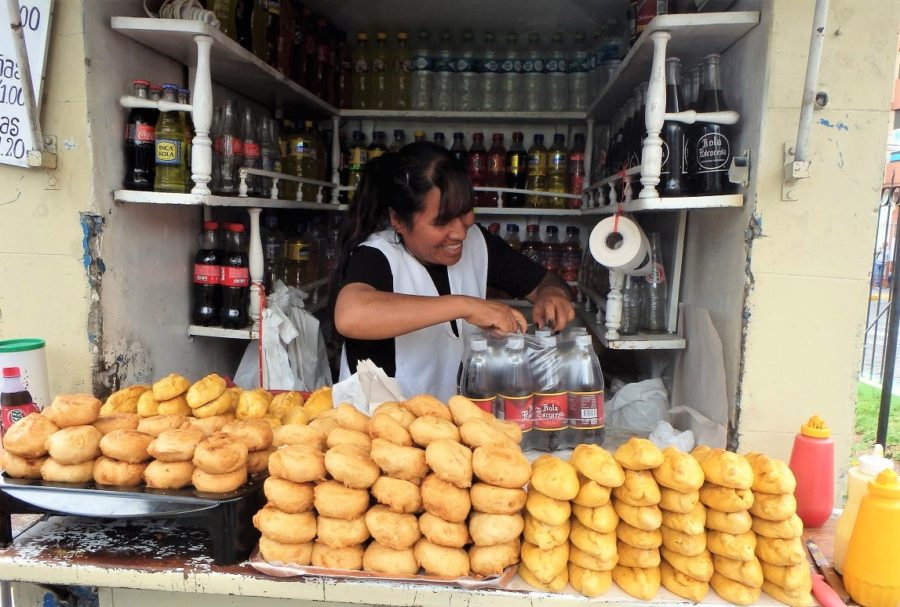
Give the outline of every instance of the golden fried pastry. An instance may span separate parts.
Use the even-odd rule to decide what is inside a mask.
[[[317,535],[316,540],[332,548],[340,548],[358,545],[369,539],[370,535],[364,516],[348,520],[319,516],[316,521],[317,529]]]
[[[458,428],[450,421],[431,415],[424,415],[419,417],[409,426],[408,431],[414,442],[416,444],[424,448],[437,440],[443,439],[458,442],[460,439],[460,433]]]
[[[261,536],[259,542],[259,550],[260,554],[265,561],[272,563],[290,564],[300,566],[305,566],[310,565],[313,543],[309,542],[297,544],[285,544],[272,539],[265,536]]]
[[[459,427],[459,431],[462,442],[473,449],[482,446],[492,445],[509,446],[515,445],[509,438],[492,419],[488,420],[481,418],[471,418]]]
[[[610,571],[615,567],[618,562],[618,554],[613,554],[609,560],[604,560],[594,556],[582,550],[573,544],[571,544],[569,554],[569,562],[577,565],[583,568],[595,571]]]
[[[662,515],[661,524],[690,535],[694,535],[702,533],[705,529],[706,513],[706,509],[702,504],[698,504],[690,513],[679,513],[663,511]]]
[[[520,541],[516,539],[509,542],[488,546],[471,546],[468,551],[471,570],[478,575],[487,576],[501,575],[506,568],[519,562]]]
[[[526,500],[525,507],[528,512],[537,519],[549,525],[553,525],[558,526],[564,524],[569,518],[571,514],[571,506],[569,501],[558,500],[548,497],[537,491],[529,491]]]
[[[744,454],[745,459],[749,462],[753,471],[753,483],[751,487],[752,491],[774,494],[793,494],[796,488],[796,480],[788,465],[783,461],[771,458],[764,454],[756,452]]]
[[[0,461],[2,461],[2,469],[9,477],[16,478],[39,479],[41,478],[41,468],[48,456],[44,456],[33,458],[24,458],[7,451],[2,451],[0,454]]]
[[[781,521],[770,521],[759,518],[753,518],[752,529],[759,536],[776,539],[791,539],[801,537],[803,530],[803,524],[801,519],[795,514],[788,519]]]
[[[408,446],[412,446],[412,439],[406,428],[392,416],[386,413],[373,416],[368,423],[368,435],[372,438],[380,438],[397,445]]]
[[[565,543],[550,549],[543,550],[525,541],[521,546],[521,561],[541,583],[546,584],[552,582],[567,565],[569,553],[569,544]]]
[[[653,470],[653,475],[659,485],[684,493],[697,491],[702,485],[704,481],[704,474],[699,462],[689,454],[681,451],[670,445],[662,451],[664,459],[661,465]]]
[[[327,477],[323,453],[314,446],[306,445],[286,445],[279,448],[270,455],[268,465],[270,475],[299,483],[323,480]]]
[[[142,417],[149,417],[158,415],[158,401],[154,396],[152,390],[147,390],[138,397],[136,405],[136,413]]]
[[[124,429],[136,430],[139,422],[141,418],[135,413],[115,413],[99,417],[93,425],[96,428],[104,435],[112,431]]]
[[[143,474],[147,466],[147,463],[131,463],[112,459],[102,455],[93,461],[92,475],[94,480],[97,484],[130,487],[140,485],[143,481]]]
[[[552,455],[542,455],[532,463],[532,472],[530,484],[534,489],[549,497],[560,500],[570,500],[576,497],[580,489],[580,484],[574,467],[568,463]]]
[[[585,552],[604,561],[608,561],[612,559],[614,555],[617,555],[616,536],[614,532],[605,534],[596,532],[589,529],[576,520],[572,522],[572,528],[570,534],[570,542]]]
[[[205,419],[230,413],[236,409],[236,405],[235,401],[236,393],[228,388],[222,395],[210,402],[193,409],[192,414],[199,419]],[[215,430],[216,432],[222,428],[220,427]]]
[[[708,582],[712,575],[714,570],[714,563],[710,553],[706,551],[694,556],[686,556],[664,547],[660,549],[662,558],[677,570],[693,578],[704,582]]]
[[[754,491],[753,494],[754,500],[749,509],[750,514],[762,519],[773,521],[779,521],[786,520],[796,513],[797,501],[792,493],[778,494],[766,493]]]
[[[242,469],[246,470],[246,466],[248,458],[248,450],[245,443],[230,435],[218,433],[196,444],[192,461],[196,467],[210,474],[225,474]]]
[[[659,507],[664,510],[668,510],[674,512],[684,513],[692,511],[699,502],[699,491],[694,491],[687,493],[683,493],[670,488],[660,487],[660,498]]]
[[[385,414],[390,416],[401,425],[404,429],[408,429],[409,426],[417,417],[408,409],[400,403],[388,401],[383,403],[377,407],[373,413],[373,416],[381,414]],[[377,438],[373,436],[372,438]]]
[[[273,396],[273,398],[268,406],[267,413],[276,416],[283,421],[290,411],[300,411],[304,420],[304,425],[309,420],[308,416],[302,407],[304,402],[304,398],[300,392],[294,391],[287,391]]]
[[[428,444],[425,453],[426,463],[437,477],[460,488],[467,488],[471,486],[473,473],[472,462],[472,452],[469,448],[454,440],[448,439],[437,439]],[[416,422],[429,418],[425,417],[417,418]]]
[[[572,506],[572,512],[577,520],[590,529],[602,533],[610,533],[614,531],[619,522],[619,518],[612,504],[608,502],[606,505],[594,508],[589,508],[582,506],[576,504]]]
[[[320,417],[311,420],[308,425],[321,431],[326,437],[336,428],[340,427],[337,421],[334,417],[322,417],[320,414]],[[334,411],[330,409],[327,411]]]
[[[151,458],[148,449],[149,444],[154,440],[154,436],[135,430],[117,430],[104,435],[99,442],[100,449],[104,456],[130,463],[141,463]]]
[[[789,591],[767,580],[762,583],[762,590],[771,597],[790,607],[808,607],[813,604],[812,597],[809,589]]]
[[[722,512],[736,512],[749,510],[753,503],[753,494],[751,490],[747,489],[734,489],[710,483],[704,483],[700,490],[700,501],[705,505],[712,509],[718,510]]]
[[[613,455],[615,459],[623,468],[633,470],[648,470],[660,466],[665,459],[663,454],[657,446],[647,439],[632,437],[618,448]]]
[[[707,536],[707,549],[712,553],[738,560],[751,560],[754,556],[754,552],[757,547],[757,538],[753,531],[741,534],[730,534],[718,531],[708,531]]]
[[[572,501],[575,504],[586,507],[592,508],[606,505],[610,502],[611,489],[600,484],[595,481],[590,479],[579,472],[578,475],[580,486],[579,492]]]
[[[434,474],[430,474],[423,481],[421,487],[421,495],[425,510],[444,520],[452,522],[465,522],[471,508],[471,503],[468,490],[459,488],[441,479]]]
[[[462,430],[462,426],[468,421],[472,419],[478,419],[489,422],[496,418],[490,413],[482,409],[465,396],[455,395],[450,397],[447,404],[452,417],[452,421]]]
[[[637,471],[625,469],[625,482],[620,486],[613,489],[612,494],[617,500],[633,506],[652,506],[658,504],[661,496],[658,484],[650,471],[644,470]]]
[[[293,544],[299,544],[312,541],[317,535],[317,520],[315,514],[311,512],[293,513],[287,513],[280,510],[271,505],[266,505],[253,516],[252,521],[254,526],[265,536],[282,543]]]
[[[332,387],[328,386],[322,386],[311,393],[306,399],[303,405],[304,409],[311,420],[315,420],[323,413],[329,411],[333,411]]]
[[[758,601],[760,594],[760,589],[757,587],[751,587],[728,578],[717,572],[715,572],[710,580],[710,585],[717,594],[727,601],[736,605],[752,605]]]
[[[191,485],[194,468],[192,461],[167,462],[155,460],[148,463],[143,472],[143,478],[146,485],[149,488],[174,490],[183,488]]]
[[[331,569],[356,570],[361,570],[363,565],[364,550],[361,545],[341,548],[332,548],[320,542],[314,542],[311,555],[311,565]]]
[[[714,570],[720,574],[728,578],[748,586],[760,588],[764,580],[764,569],[766,566],[761,564],[759,560],[755,558],[745,561],[734,559],[714,554],[712,554]],[[808,575],[809,567],[803,566]]]
[[[92,424],[82,426],[71,426],[63,428],[47,437],[45,445],[49,456],[61,464],[75,464],[94,459],[100,455],[99,443],[103,435]]]
[[[330,448],[340,445],[352,445],[361,448],[367,453],[371,451],[371,440],[368,434],[339,426],[330,432],[327,437],[326,442],[327,447]]]
[[[749,532],[752,527],[752,518],[747,511],[743,511],[731,513],[726,513],[711,509],[708,509],[706,515],[706,527],[709,529],[734,534],[739,534]]]
[[[453,421],[450,411],[440,400],[430,395],[425,394],[421,394],[412,397],[402,404],[418,418],[429,414],[449,422]]]
[[[638,567],[643,568],[658,567],[660,562],[660,550],[657,548],[645,549],[637,548],[626,543],[619,541],[617,543],[618,564],[627,567]]]
[[[183,395],[164,401],[159,401],[157,405],[157,413],[160,415],[191,415],[192,411]]]
[[[264,482],[263,487],[265,496],[268,502],[280,510],[292,514],[309,511],[313,508],[315,484],[311,482],[303,483],[297,483],[269,475]]]
[[[305,409],[301,406],[293,406],[285,411],[283,415],[279,418],[283,425],[289,424],[302,425],[306,425],[309,423],[310,419]],[[297,394],[292,392],[278,395],[276,397],[270,405],[269,411],[278,410],[279,407],[273,408],[276,398],[285,394]],[[274,415],[274,413],[270,413],[267,415]]]
[[[170,415],[157,415],[146,417],[140,420],[137,431],[156,437],[164,431],[179,428],[184,424],[186,417],[181,414],[174,414]]]
[[[415,483],[419,483],[428,472],[424,450],[416,447],[407,447],[391,443],[382,439],[373,439],[372,444],[371,457],[386,475]]]
[[[248,474],[246,466],[242,466],[230,472],[218,474],[219,473],[210,473],[199,467],[195,466],[191,479],[193,485],[199,492],[214,493],[220,494],[234,491],[246,483]]]
[[[798,565],[805,562],[805,552],[800,538],[786,539],[775,539],[763,537],[758,537],[755,548],[756,556],[762,561],[773,565],[784,566]]]
[[[333,478],[349,487],[359,489],[368,489],[380,477],[380,469],[369,456],[364,448],[351,444],[342,444],[331,448],[326,452],[324,457],[326,469]]]
[[[504,543],[517,539],[522,533],[524,526],[524,518],[518,514],[492,514],[473,512],[469,520],[469,531],[475,545],[486,546]]]
[[[760,569],[759,580],[757,586],[761,586],[763,579],[767,580],[789,591],[795,591],[805,588],[811,581],[810,570],[805,562],[800,564],[785,566],[781,566],[759,561],[754,559]]]
[[[269,449],[248,452],[247,470],[248,474],[252,475],[261,473],[268,470],[268,459],[275,450],[274,448],[270,447]]]
[[[463,548],[471,539],[469,534],[468,527],[465,522],[457,523],[446,521],[428,512],[426,512],[419,516],[418,522],[421,533],[425,537],[431,542],[438,545],[454,548]]]
[[[100,416],[103,417],[126,413],[137,414],[137,403],[141,394],[150,390],[150,386],[146,384],[137,384],[119,390],[110,395],[100,409]]]
[[[154,398],[158,401],[164,401],[174,398],[187,392],[191,384],[185,377],[175,373],[172,373],[164,377],[153,383],[152,388]]]
[[[528,482],[531,476],[531,466],[518,447],[497,446],[493,445],[475,448],[472,460],[474,474],[482,481],[488,484],[508,488],[520,488]]]
[[[60,428],[92,424],[98,419],[101,406],[101,402],[90,394],[61,394],[54,398],[51,404],[40,412]]]
[[[495,418],[491,423],[496,428],[506,435],[509,440],[515,445],[520,445],[522,441],[522,432],[521,428],[517,423],[513,421],[499,420]]]
[[[572,562],[568,562],[568,580],[570,585],[577,591],[586,597],[593,598],[601,595],[608,591],[612,584],[612,576],[610,571],[601,571],[586,569]]]
[[[647,531],[651,531],[659,528],[662,523],[663,512],[656,506],[648,506],[644,507],[632,506],[619,501],[613,502],[614,508],[619,517],[631,526]]]
[[[696,459],[700,463],[711,453],[713,449],[706,445],[698,445],[691,451],[690,455]]]
[[[484,483],[475,483],[469,491],[473,509],[477,511],[495,514],[519,514],[525,505],[527,497],[526,491],[522,489],[513,489],[498,487]]]
[[[357,518],[364,515],[368,509],[370,501],[368,490],[348,488],[336,481],[326,481],[316,484],[314,491],[314,506],[319,515],[334,518],[339,518],[347,520]]]
[[[570,534],[571,525],[568,519],[561,525],[548,525],[535,518],[529,513],[526,512],[524,516],[524,525],[523,534],[525,541],[533,544],[543,550],[547,550],[567,542]]]
[[[227,424],[234,420],[233,414],[229,412],[224,414],[211,416],[204,418],[188,418],[181,427],[189,427],[201,430],[207,438],[218,432]]]
[[[415,576],[419,570],[419,565],[415,558],[413,549],[409,548],[397,550],[384,545],[377,541],[373,541],[366,549],[362,560],[363,570],[368,572],[394,575]]]
[[[46,457],[41,466],[41,478],[45,481],[75,483],[84,483],[93,480],[93,468],[95,459],[75,464],[61,464],[49,457]]]
[[[623,521],[619,521],[615,529],[616,533],[618,539],[634,547],[642,549],[650,549],[659,548],[663,542],[662,533],[660,529],[649,531],[636,528]]]
[[[624,472],[621,466],[608,451],[594,444],[580,444],[573,450],[570,461],[579,473],[605,487],[618,487],[624,482]]]
[[[647,569],[641,568],[634,568],[617,565],[612,571],[612,578],[621,589],[627,593],[637,598],[648,601],[654,598],[659,589],[661,581],[661,575],[659,566]]]
[[[346,403],[342,403],[334,409],[334,416],[340,426],[344,428],[366,434],[370,420],[369,416],[353,406]]]
[[[415,515],[396,513],[391,511],[383,505],[375,505],[366,512],[364,519],[369,532],[374,539],[388,547],[397,550],[402,550],[413,546],[421,536],[418,519]]]
[[[750,489],[753,483],[753,470],[749,462],[743,457],[735,453],[720,449],[712,449],[701,463],[706,482],[734,489]]]
[[[250,419],[248,420],[237,420],[225,425],[222,429],[223,433],[230,435],[243,442],[247,445],[248,451],[258,451],[267,449],[273,445],[273,431],[270,425],[264,421],[257,419]]]
[[[660,529],[663,546],[669,550],[685,556],[691,557],[700,555],[707,551],[707,536],[705,531],[697,534],[690,534],[662,525]]]
[[[692,577],[676,569],[666,561],[662,561],[660,568],[661,580],[662,586],[671,592],[677,595],[695,602],[701,602],[706,596],[709,589],[709,585],[707,581],[702,581]]]
[[[164,431],[147,446],[148,453],[155,459],[168,462],[181,461],[192,461],[196,447],[205,437],[204,433],[198,428],[189,426],[181,428]]]
[[[469,574],[470,568],[468,553],[463,548],[453,548],[437,545],[425,538],[421,538],[415,545],[414,552],[415,559],[428,574],[448,578],[455,578],[464,577]]]
[[[273,429],[273,438],[272,445],[277,448],[286,445],[309,445],[321,450],[325,450],[326,438],[325,434],[321,430],[311,426],[299,424],[286,424]]]
[[[422,509],[422,502],[420,488],[411,482],[386,476],[380,476],[370,488],[372,495],[378,502],[388,507],[391,511],[399,513],[419,513]]]
[[[267,414],[269,404],[273,398],[265,389],[258,388],[253,390],[245,390],[240,393],[235,413],[237,420],[261,419]]]
[[[555,593],[561,592],[565,588],[568,583],[568,567],[564,568],[557,577],[547,584],[540,582],[530,570],[521,561],[518,566],[518,574],[522,580],[534,588],[548,592]]]

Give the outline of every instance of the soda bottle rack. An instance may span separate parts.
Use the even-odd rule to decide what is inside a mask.
[[[345,109],[341,109],[339,115],[343,118],[373,120],[390,120],[396,122],[423,122],[421,121],[456,123],[463,122],[542,123],[582,123],[588,118],[587,113],[582,111],[546,112],[514,112],[454,111],[389,110]]]

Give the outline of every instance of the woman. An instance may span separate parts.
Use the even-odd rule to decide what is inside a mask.
[[[341,380],[355,372],[357,360],[369,358],[398,380],[406,396],[427,392],[445,400],[456,392],[456,378],[466,339],[477,329],[509,333],[526,330],[527,323],[522,313],[504,304],[485,300],[488,285],[534,303],[533,318],[538,326],[550,325],[560,331],[575,317],[566,283],[507,246],[501,239],[475,227],[470,184],[464,170],[442,146],[420,141],[368,163],[342,229],[338,273],[334,280],[340,286],[334,306],[335,329],[346,339],[341,359]]]

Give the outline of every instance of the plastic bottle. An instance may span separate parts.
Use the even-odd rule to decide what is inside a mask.
[[[482,337],[474,337],[471,342],[469,354],[462,367],[460,393],[468,398],[480,408],[489,413],[494,414],[495,410],[497,394],[493,379],[492,361],[489,353],[486,339]]]
[[[369,109],[389,109],[391,102],[390,93],[391,75],[388,68],[391,59],[387,44],[387,34],[383,32],[377,32],[375,45],[371,52],[371,60],[369,66],[370,98]]]
[[[489,233],[496,236],[499,236],[500,228],[500,223],[496,222],[494,222],[489,225],[488,230]]]
[[[459,165],[466,168],[467,156],[467,152],[464,141],[464,133],[460,132],[454,132],[453,137],[453,143],[450,149],[450,153],[459,164]]]
[[[528,224],[526,230],[526,237],[520,248],[520,252],[535,263],[541,265],[541,257],[542,243],[540,239],[538,224]]]
[[[186,192],[185,183],[187,179],[185,157],[185,134],[177,111],[160,112],[155,129],[155,171],[154,191],[180,193]],[[177,104],[177,94],[179,87],[172,84],[165,84],[163,88],[163,100]]]
[[[583,193],[586,174],[585,161],[585,136],[581,133],[577,133],[574,137],[573,147],[569,150],[568,161],[567,192],[581,196]],[[576,199],[566,199],[566,207],[572,209],[579,209],[582,205],[582,198]]]
[[[240,137],[242,144],[241,167],[246,168],[261,168],[261,148],[254,123],[251,108],[245,108],[241,124]],[[248,196],[258,196],[261,191],[261,181],[259,176],[250,174],[246,179],[247,191]]]
[[[478,85],[476,89],[476,109],[486,112],[498,111],[501,107],[500,102],[500,75],[501,65],[495,44],[495,35],[491,32],[485,32],[484,37],[484,47],[477,65],[478,77]]]
[[[575,47],[568,64],[568,109],[575,111],[586,111],[589,101],[589,75],[591,68],[590,57],[585,44],[585,36],[583,32],[576,32],[574,37]]]
[[[551,38],[551,46],[544,65],[545,97],[545,109],[554,112],[562,112],[569,109],[569,92],[567,58],[563,45],[563,36],[561,32],[555,32]]]
[[[446,143],[444,134],[441,132],[435,132],[433,135],[433,142],[441,147],[446,149]]]
[[[442,31],[440,35],[440,47],[433,61],[433,70],[434,74],[432,100],[432,109],[436,111],[449,111],[453,109],[454,86],[455,82],[454,71],[454,52],[452,46],[452,37],[449,31]]]
[[[541,251],[541,264],[546,270],[558,273],[560,268],[562,253],[562,244],[559,239],[558,234],[558,227],[554,225],[547,225],[545,232],[546,236],[542,244]]]
[[[531,445],[531,436],[533,408],[533,397],[532,388],[533,384],[529,362],[525,352],[523,335],[513,334],[507,338],[504,361],[500,374],[501,379],[498,388],[498,398],[496,416],[500,419],[517,422],[523,432],[522,448],[527,450]]]
[[[429,41],[430,36],[427,31],[423,30],[418,33],[418,41],[413,56],[411,79],[411,109],[422,111],[432,109],[433,71],[433,61]]]
[[[644,307],[642,327],[647,332],[656,333],[667,332],[667,319],[668,296],[666,275],[661,254],[659,234],[654,232],[647,235],[651,245],[650,256],[650,270],[646,275],[644,283]]]
[[[399,152],[401,148],[405,145],[405,132],[401,129],[395,129],[393,132],[394,137],[389,149],[390,152]]]
[[[476,61],[476,50],[474,46],[474,34],[470,31],[463,32],[462,46],[455,59],[454,72],[453,109],[460,111],[472,111],[479,109],[478,104],[478,77]]]
[[[860,456],[858,465],[850,468],[848,472],[848,497],[837,523],[835,530],[833,556],[833,566],[836,571],[842,573],[847,550],[863,496],[867,494],[869,483],[874,480],[882,470],[893,469],[893,462],[883,456],[883,447],[876,444],[871,454],[864,454]]]
[[[534,134],[533,143],[528,152],[528,159],[526,189],[537,191],[546,191],[546,184],[547,158],[548,154],[546,149],[543,144],[544,138],[543,134]],[[543,196],[529,194],[526,198],[526,207],[537,208],[543,206]]]
[[[372,160],[379,157],[383,154],[388,151],[386,143],[386,136],[384,131],[373,131],[373,137],[371,142],[368,147],[368,159]]]
[[[832,512],[834,500],[834,442],[829,428],[819,416],[815,415],[801,426],[800,433],[795,436],[789,465],[798,483],[794,494],[797,501],[796,513],[803,522],[805,527],[814,528],[822,526],[828,519]]]
[[[123,182],[125,189],[149,191],[153,189],[155,174],[155,127],[158,117],[158,111],[146,108],[131,108],[126,125],[125,146],[126,173]],[[135,97],[148,100],[149,82],[145,80],[135,80],[133,84]]]
[[[0,432],[3,436],[11,425],[30,414],[38,412],[38,408],[31,395],[21,380],[21,372],[19,367],[6,367],[2,369],[3,381],[3,386],[0,392]]]
[[[884,470],[868,485],[868,493],[862,500],[845,559],[843,581],[846,589],[855,602],[865,607],[895,607],[900,604],[900,576],[897,571],[900,566],[900,483],[893,470]]]
[[[516,224],[507,224],[507,230],[504,239],[507,244],[514,250],[519,250],[522,244],[519,235],[519,226]]]
[[[285,236],[278,228],[278,217],[275,215],[266,215],[265,220],[265,227],[263,228],[261,236],[264,262],[264,285],[267,294],[273,292],[275,279],[280,275],[280,267],[285,255]]]
[[[220,23],[219,28],[221,32],[233,40],[237,40],[236,7],[237,0],[211,0],[208,4],[208,10],[212,11]]]
[[[546,190],[551,192],[568,193],[568,151],[565,146],[565,135],[557,132],[554,136],[554,142],[547,154],[547,167]],[[566,198],[553,196],[554,197],[545,197],[545,207],[561,209],[566,207]]]
[[[504,147],[503,142],[504,137],[502,133],[494,133],[492,137],[492,144],[487,156],[487,171],[485,185],[488,187],[496,187],[501,188],[506,186],[506,159],[507,153]],[[497,192],[486,192],[484,199],[485,205],[493,207],[498,206],[498,201],[499,197]]]
[[[467,173],[472,187],[482,187],[486,185],[487,171],[487,152],[483,143],[483,133],[474,133],[472,136],[473,140],[472,144],[467,154],[466,161]],[[485,206],[489,203],[485,192],[474,192],[473,199],[476,206]]]
[[[504,56],[500,64],[500,109],[505,112],[514,112],[523,110],[523,64],[520,53],[517,47],[518,37],[515,33],[509,33],[507,37],[507,45],[504,51]]]
[[[426,139],[425,131],[421,129],[418,129],[414,131],[414,142],[424,142]]]
[[[203,225],[203,230],[199,238],[199,246],[194,261],[192,287],[193,302],[192,307],[192,324],[206,326],[217,326],[220,322],[220,309],[222,298],[221,288],[222,268],[222,253],[219,246],[218,233],[219,224],[214,221],[206,221]]]
[[[352,47],[348,44],[346,32],[339,31],[337,38],[337,54],[335,70],[335,90],[336,100],[340,109],[350,108],[352,103],[352,78],[353,70]]]
[[[562,373],[562,363],[556,337],[551,334],[539,336],[541,348],[534,353],[532,360],[532,373],[534,385],[532,424],[532,448],[544,451],[553,452],[561,448],[567,427],[568,396],[563,384]]]
[[[368,45],[368,34],[360,31],[357,35],[357,44],[353,53],[353,58],[352,95],[352,107],[359,109],[371,109],[371,104],[370,55],[370,51]]]
[[[524,103],[522,108],[524,111],[535,112],[543,111],[547,106],[545,101],[546,94],[543,53],[540,44],[540,34],[533,32],[528,36],[528,46],[525,53],[525,58],[522,63]]]
[[[312,121],[307,121],[303,130],[290,138],[289,145],[289,154],[291,158],[291,167],[295,176],[312,179],[317,179],[319,174],[319,152],[315,134],[312,129]],[[311,202],[316,200],[318,190],[318,186],[303,183],[299,185],[301,193],[301,200]]]
[[[560,276],[564,281],[573,282],[577,281],[581,263],[582,255],[582,250],[579,237],[579,228],[575,226],[566,226],[566,239],[562,245],[560,268]]]
[[[687,196],[689,192],[685,176],[687,169],[685,150],[687,144],[685,136],[685,125],[677,121],[665,121],[660,134],[663,141],[662,148],[662,160],[660,182],[657,191],[661,197]],[[666,113],[677,113],[686,110],[681,83],[681,61],[676,57],[671,57],[666,60]]]
[[[368,160],[368,152],[365,141],[365,134],[361,131],[354,131],[352,137],[352,142],[349,151],[349,165],[347,185],[353,189],[348,191],[348,200],[352,201],[355,195],[355,188],[358,187],[362,174],[363,167]]]
[[[517,131],[512,136],[513,141],[506,155],[506,188],[525,189],[527,185],[527,174],[528,154],[523,145],[524,134]],[[525,206],[525,195],[520,193],[508,193],[504,195],[505,207],[521,208]]]
[[[221,323],[224,328],[241,329],[246,327],[248,323],[248,310],[249,270],[246,249],[244,242],[244,225],[240,223],[230,223],[226,227],[225,251],[222,260],[222,274],[221,278],[222,292]]]
[[[584,334],[576,334],[573,347],[563,362],[565,386],[567,393],[567,428],[564,443],[564,449],[580,444],[591,444],[602,445],[605,436],[604,425],[604,379],[598,358],[593,349],[591,336]]]
[[[398,110],[406,110],[410,108],[411,100],[411,86],[412,56],[408,44],[408,36],[406,32],[397,32],[397,47],[394,51],[392,64],[391,107]]]

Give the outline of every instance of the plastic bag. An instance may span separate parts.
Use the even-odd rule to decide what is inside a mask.
[[[655,429],[660,420],[663,420],[668,407],[668,395],[661,378],[654,378],[648,380],[627,384],[621,387],[612,399],[605,404],[607,426],[619,432],[647,435]]]
[[[660,421],[648,437],[658,448],[663,449],[669,446],[673,446],[683,452],[689,452],[695,447],[695,440],[693,432],[690,430],[680,432],[674,429],[672,425],[666,421]]]

